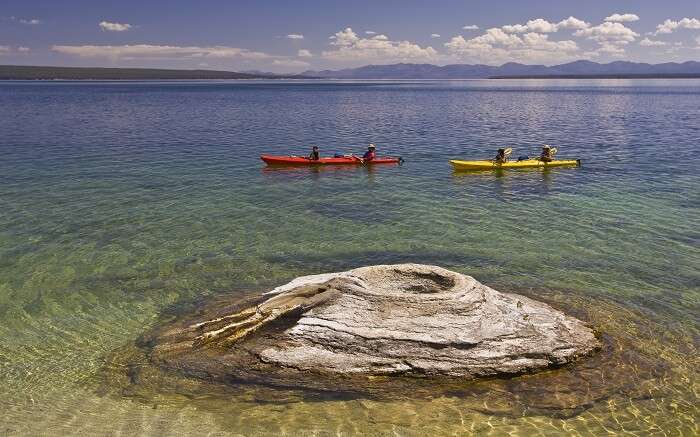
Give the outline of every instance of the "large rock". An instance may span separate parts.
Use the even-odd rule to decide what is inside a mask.
[[[341,377],[396,375],[457,377],[463,379],[524,373],[567,364],[599,348],[600,344],[592,329],[582,322],[544,304],[519,295],[499,292],[480,283],[473,278],[438,267],[414,264],[363,267],[345,272],[300,277],[263,295],[253,306],[222,309],[154,333],[149,339],[151,360],[166,367],[209,378],[228,378],[293,382],[293,375],[323,375]]]

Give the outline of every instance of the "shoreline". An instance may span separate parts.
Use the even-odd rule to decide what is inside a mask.
[[[518,74],[492,75],[488,74],[458,77],[421,77],[420,73],[412,77],[407,76],[397,77],[342,77],[342,73],[339,77],[308,74],[285,74],[223,71],[195,69],[188,70],[149,68],[89,67],[24,66],[20,65],[0,65],[0,81],[33,81],[37,80],[48,81],[66,80],[71,81],[149,81],[202,80],[210,81],[219,80],[299,80],[322,81],[397,81],[401,80],[414,81],[508,80],[537,79],[544,80],[617,79],[700,79],[700,72],[680,73],[612,73],[568,74]]]

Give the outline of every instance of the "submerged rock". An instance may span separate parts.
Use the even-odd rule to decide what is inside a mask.
[[[349,379],[398,375],[442,377],[465,379],[526,373],[566,364],[592,352],[601,346],[592,329],[582,322],[547,305],[519,295],[499,292],[480,283],[473,278],[438,267],[414,264],[363,267],[345,272],[300,277],[261,296],[247,305],[219,308],[154,332],[147,339],[150,360],[165,368],[208,379],[237,380],[326,388],[319,376]]]

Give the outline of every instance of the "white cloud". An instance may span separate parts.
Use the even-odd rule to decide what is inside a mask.
[[[474,50],[474,51],[483,49],[487,49],[492,48],[490,44],[486,43],[483,44],[479,43],[474,39],[466,40],[463,36],[459,35],[459,36],[452,37],[450,41],[443,45],[451,52],[455,54],[468,54],[469,51]]]
[[[588,39],[595,40],[599,42],[609,42],[616,41],[619,43],[625,43],[634,41],[639,34],[628,28],[624,24],[617,22],[605,22],[600,25],[578,30],[573,35],[587,37]]]
[[[475,25],[466,25],[461,28],[464,30],[479,30],[479,26]]]
[[[645,38],[639,42],[640,47],[641,46],[649,47],[660,46],[664,46],[669,45],[665,42],[656,40],[650,40],[649,38]]]
[[[322,52],[322,56],[327,59],[342,61],[361,60],[376,60],[384,62],[388,62],[404,60],[431,59],[437,57],[437,52],[431,47],[423,47],[409,41],[393,41],[384,35],[377,35],[371,38],[361,38],[349,27],[336,33],[330,44],[335,49]]]
[[[641,18],[635,14],[628,13],[624,14],[620,14],[616,13],[610,16],[609,16],[604,19],[605,22],[634,22],[639,20]]]
[[[591,24],[584,21],[571,16],[566,19],[561,21],[557,25],[559,29],[568,29],[579,30],[589,28]]]
[[[133,26],[131,24],[123,23],[110,22],[106,21],[100,21],[99,26],[103,31],[118,32],[122,32],[130,30]]]
[[[662,24],[657,25],[656,31],[652,33],[652,35],[667,34],[671,33],[678,29],[700,29],[700,20],[696,18],[684,18],[679,21],[675,21],[670,19],[666,19]]]
[[[537,50],[552,51],[575,51],[579,49],[575,42],[570,40],[560,41],[549,41],[549,35],[534,33],[528,33],[522,36],[523,42],[526,47]]]
[[[528,21],[525,27],[525,31],[535,32],[542,33],[549,33],[556,32],[558,29],[557,25],[541,18],[536,19]]]
[[[598,53],[607,55],[615,57],[619,57],[624,56],[625,52],[624,48],[619,45],[613,43],[607,42],[603,42],[600,47],[597,51]]]
[[[349,27],[344,30],[338,32],[329,38],[335,40],[329,44],[339,46],[350,46],[360,40],[357,34]]]
[[[78,46],[62,45],[53,45],[51,50],[59,53],[90,58],[107,58],[128,60],[141,59],[187,59],[210,58],[235,58],[261,60],[273,58],[272,56],[261,52],[256,52],[245,49],[223,46],[202,47],[192,46],[174,46],[137,44],[135,45],[121,45],[117,46],[103,45],[82,45]]]
[[[261,62],[268,66],[277,67],[281,69],[294,69],[307,68],[311,65],[305,60],[287,56],[277,56],[241,48],[225,46],[209,46],[205,47],[193,46],[179,46],[136,44],[134,45],[53,45],[50,50],[58,53],[86,58],[103,58],[122,61],[161,60],[171,60],[188,61],[195,65],[201,66],[216,65],[225,60],[243,62]],[[303,49],[296,54],[300,58],[308,58],[313,55],[310,51]]]
[[[506,25],[501,27],[502,30],[507,33],[525,33],[529,32],[542,33],[554,33],[564,29],[571,29],[580,30],[588,28],[590,24],[584,21],[571,16],[570,17],[557,23],[553,23],[541,18],[530,20],[525,24]]]
[[[286,35],[286,37],[287,39],[298,40],[304,39],[304,35],[300,34],[290,34]]]
[[[309,63],[304,61],[291,59],[275,59],[272,63],[273,66],[283,67],[290,68],[296,68],[296,69],[309,67],[310,65]]]
[[[484,35],[474,38],[469,41],[473,41],[479,44],[498,44],[506,46],[516,46],[522,44],[522,40],[518,36],[506,34],[504,31],[498,28],[492,28],[488,29]]]
[[[41,21],[40,20],[35,18],[36,19],[19,19],[18,21],[23,24],[30,25],[37,25],[41,23]]]
[[[625,53],[624,46],[636,40],[639,34],[628,28],[623,24],[619,22],[605,22],[600,25],[578,30],[573,35],[580,36],[597,42],[600,46],[596,51],[601,54],[616,57],[622,57]]]
[[[487,30],[485,34],[467,40],[462,35],[454,37],[448,42],[444,44],[452,55],[464,60],[491,63],[498,63],[508,61],[534,62],[532,61],[551,62],[572,59],[579,50],[577,43],[571,40],[559,41],[549,41],[549,35],[541,33],[529,32],[521,36],[506,33],[500,28],[492,28]]]
[[[431,38],[440,38],[441,36],[441,35],[436,33],[432,33],[431,36]]]
[[[589,59],[594,58],[596,58],[600,56],[600,55],[601,54],[596,51],[587,51],[582,54],[583,58]]]
[[[513,25],[503,25],[502,30],[508,33],[523,33],[528,31],[528,29],[527,25],[517,24]]]
[[[20,46],[13,50],[12,46],[6,45],[0,45],[0,55],[7,54],[15,52],[19,53],[24,54],[28,53],[30,50],[29,48]]]
[[[366,35],[374,35],[378,32],[368,30],[364,32]]]

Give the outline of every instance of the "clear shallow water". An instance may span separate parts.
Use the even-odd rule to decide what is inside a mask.
[[[507,81],[330,83],[326,82],[0,83],[0,409],[0,429],[9,434],[68,433],[306,433],[443,434],[463,432],[533,434],[626,432],[692,435],[698,431],[697,393],[700,238],[700,81]],[[128,391],[117,380],[106,384],[99,378],[113,355],[166,315],[186,311],[194,300],[235,292],[255,292],[300,275],[370,264],[404,261],[434,263],[461,271],[499,289],[519,291],[577,313],[663,369],[645,380],[646,396],[618,394],[569,417],[518,411],[454,395],[428,399],[333,399],[269,402],[268,390],[254,388],[216,396],[175,389]],[[257,157],[262,153],[303,154],[313,142],[325,153],[362,151],[370,140],[384,153],[402,155],[407,164],[369,169],[265,169]],[[543,141],[558,146],[561,156],[582,158],[582,169],[469,174],[453,173],[447,159],[490,157],[499,146],[514,147],[514,155],[534,154]]]

